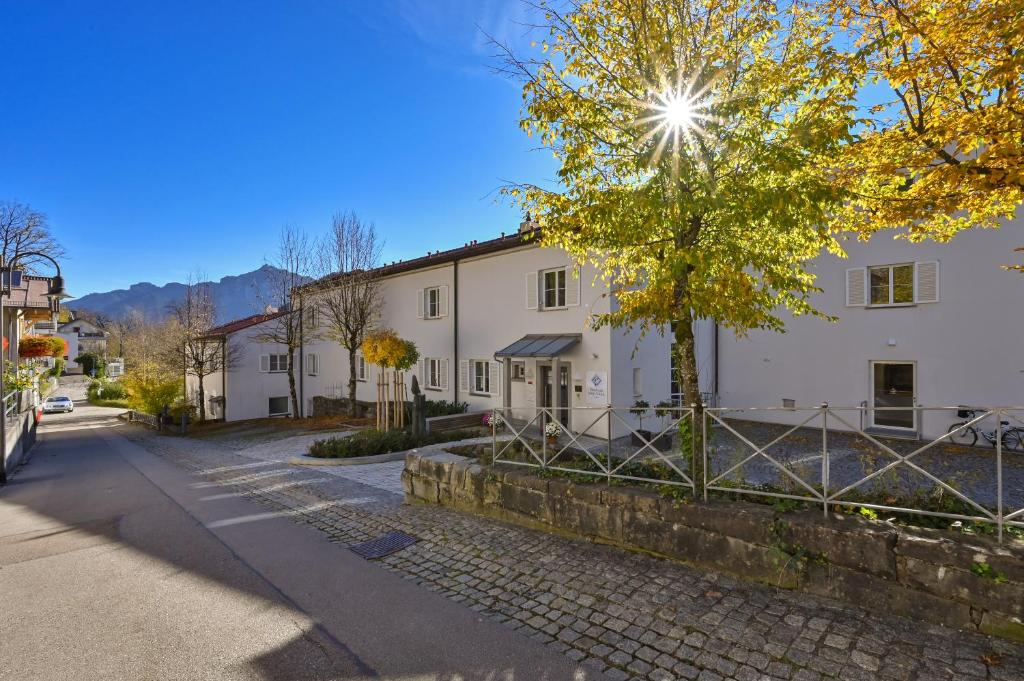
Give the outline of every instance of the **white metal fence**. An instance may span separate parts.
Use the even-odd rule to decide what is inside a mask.
[[[657,430],[640,430],[630,408],[572,408],[573,431],[561,426],[556,410],[548,408],[494,410],[492,462],[550,470],[612,481],[617,479],[682,487],[707,500],[709,494],[760,497],[819,505],[825,514],[837,508],[858,509],[865,514],[900,514],[990,525],[1001,541],[1006,527],[1024,528],[1024,407],[833,407],[826,404],[816,407],[746,408],[703,408],[695,424],[696,408],[663,409]],[[920,424],[927,418],[932,427],[932,437],[920,439]],[[868,424],[902,423],[908,427],[864,426]],[[941,436],[933,428],[949,428]]]
[[[493,462],[547,469],[573,474],[601,477],[610,482],[614,479],[653,483],[694,489],[692,465],[693,437],[693,408],[659,407],[664,414],[658,431],[648,431],[633,427],[629,415],[631,410],[608,407],[572,408],[573,417],[583,421],[582,426],[573,431],[563,426],[554,408],[538,408],[526,413],[518,409],[495,409],[492,423],[493,447]],[[628,435],[616,438],[611,435],[616,426],[624,427]],[[497,436],[507,429],[512,438],[499,440]],[[687,441],[679,446],[683,436]]]

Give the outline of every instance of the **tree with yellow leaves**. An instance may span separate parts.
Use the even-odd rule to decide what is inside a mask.
[[[551,150],[560,165],[557,186],[516,185],[506,188],[540,222],[542,243],[563,248],[577,260],[595,263],[616,298],[610,312],[594,319],[595,325],[632,326],[647,332],[675,323],[677,365],[685,403],[701,406],[692,324],[705,316],[741,334],[751,328],[781,329],[780,307],[799,313],[815,313],[807,298],[817,289],[804,264],[824,250],[840,251],[825,226],[843,196],[826,172],[849,137],[856,79],[819,14],[802,2],[731,0],[579,0],[563,13],[555,3],[539,0],[537,22],[543,29],[542,55],[527,58],[505,48],[507,71],[524,80],[521,127]]]
[[[379,367],[377,406],[377,429],[386,430],[393,426],[404,426],[404,415],[405,393],[404,372],[416,364],[420,356],[418,350],[413,342],[401,338],[391,329],[380,329],[367,334],[361,348],[365,360]],[[391,369],[391,376],[386,372]],[[396,403],[392,410],[392,402]]]
[[[947,240],[966,227],[998,227],[1001,218],[1010,218],[1024,199],[1024,101],[1021,90],[1024,67],[1024,5],[1020,0],[830,0],[840,26],[848,34],[856,72],[863,80],[862,99],[872,98],[856,142],[850,145],[837,169],[840,184],[849,191],[850,200],[835,216],[834,227],[867,236],[883,228],[900,227],[908,238]]]

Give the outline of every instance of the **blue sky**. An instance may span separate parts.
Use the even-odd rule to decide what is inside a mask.
[[[495,190],[506,180],[542,182],[554,178],[554,163],[517,126],[520,98],[517,86],[491,70],[496,61],[480,29],[526,47],[519,0],[389,0],[189,1],[161,2],[0,0],[0,94],[0,198],[23,201],[48,214],[54,232],[70,251],[64,267],[69,289],[76,295],[124,287],[139,280],[162,284],[201,270],[214,279],[255,269],[272,255],[281,226],[290,222],[313,234],[324,231],[335,211],[352,210],[375,223],[386,239],[386,260],[405,258],[514,230],[521,219],[517,210],[500,202]]]

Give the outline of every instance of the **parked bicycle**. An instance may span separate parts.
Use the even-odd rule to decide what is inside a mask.
[[[951,425],[947,432],[953,434],[948,438],[952,442],[967,446],[972,446],[976,444],[980,436],[995,448],[997,439],[1001,438],[1003,449],[1018,451],[1024,451],[1024,427],[1018,426],[1010,426],[1010,422],[1005,420],[1000,421],[998,434],[996,429],[984,430],[977,423],[964,427],[968,423],[979,415],[979,410],[961,406],[957,412],[957,417],[965,420]]]

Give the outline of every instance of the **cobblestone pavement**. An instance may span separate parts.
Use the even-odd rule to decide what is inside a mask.
[[[613,679],[783,680],[812,681],[819,679],[989,679],[1010,681],[1024,679],[1024,646],[891,616],[874,615],[849,605],[691,569],[675,563],[463,514],[434,506],[404,505],[399,495],[343,477],[250,458],[240,452],[199,441],[161,436],[132,427],[120,431],[155,453],[195,472],[203,485],[245,495],[326,533],[334,541],[349,545],[396,529],[416,536],[419,542],[378,562],[383,567],[548,644]]]

